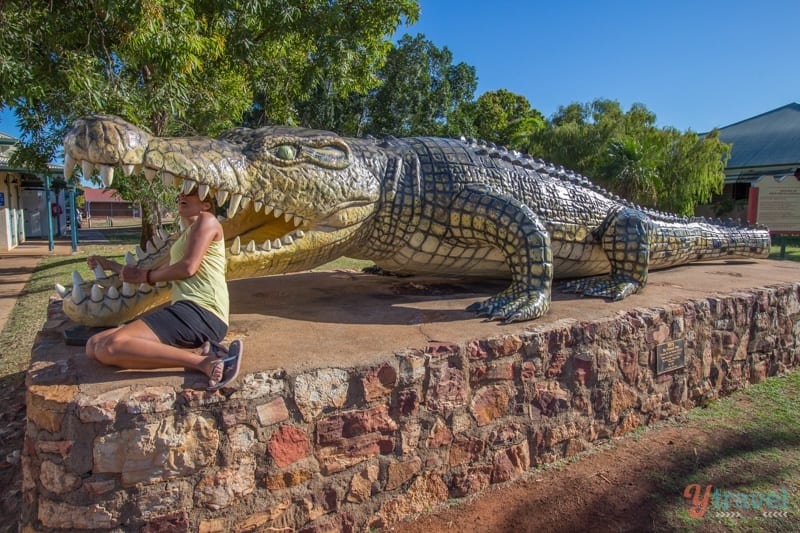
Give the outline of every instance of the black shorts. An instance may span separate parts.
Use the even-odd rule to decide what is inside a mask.
[[[150,312],[140,317],[164,344],[182,348],[197,348],[207,341],[221,342],[227,332],[228,325],[215,314],[191,301],[182,300],[170,305]]]

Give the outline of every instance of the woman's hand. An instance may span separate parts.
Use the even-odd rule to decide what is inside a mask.
[[[135,266],[131,265],[124,265],[120,271],[120,279],[125,282],[132,283],[147,283],[147,269],[141,269]]]
[[[117,272],[119,264],[104,257],[96,255],[92,255],[87,258],[87,262],[88,266],[92,269],[96,268],[97,265],[100,265],[103,270],[109,270]]]

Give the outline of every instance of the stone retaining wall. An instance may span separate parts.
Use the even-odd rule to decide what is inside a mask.
[[[23,531],[79,530],[162,531],[346,531],[383,527],[446,500],[477,493],[494,484],[512,480],[528,469],[576,454],[600,442],[705,403],[799,364],[800,282],[652,309],[636,309],[602,322],[563,321],[543,327],[534,324],[524,333],[451,344],[438,342],[387,357],[384,362],[361,368],[323,368],[294,376],[278,370],[247,374],[222,394],[175,387],[145,387],[121,380],[119,388],[91,397],[81,391],[68,358],[53,357],[51,351],[63,348],[60,303],[51,303],[48,322],[36,341],[33,364],[28,373],[28,424],[23,456],[24,480]],[[656,350],[670,341],[683,341],[684,367],[656,374]],[[51,353],[45,362],[35,354]]]

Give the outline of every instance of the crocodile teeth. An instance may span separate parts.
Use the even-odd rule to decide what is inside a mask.
[[[62,285],[58,283],[55,283],[55,289],[56,291],[62,299],[66,297],[69,291]]]
[[[74,173],[74,169],[76,164],[76,160],[69,154],[65,154],[64,159],[64,163],[63,172],[64,178],[68,180]]]
[[[196,185],[195,181],[187,179],[184,179],[182,187],[182,191],[184,195],[188,195],[191,194],[194,189]]]
[[[199,197],[201,201],[205,200],[208,195],[210,189],[209,185],[205,184],[199,184],[198,187],[198,197]]]
[[[102,289],[99,284],[94,284],[91,289],[91,300],[94,302],[98,302],[102,301],[104,297],[104,293]]]
[[[102,267],[101,267],[98,263],[93,270],[94,274],[97,279],[102,279],[106,278],[105,272]]]
[[[123,173],[126,176],[131,176],[135,171],[135,165],[129,164],[125,164],[121,166]]]
[[[147,257],[147,253],[142,249],[140,245],[136,245],[135,250],[136,255],[140,261]]]
[[[131,283],[127,282],[123,282],[121,291],[122,295],[126,297],[130,297],[137,293],[135,288]]]
[[[89,179],[92,174],[94,169],[94,164],[89,161],[82,161],[81,163],[81,167],[83,176],[85,179]]]
[[[256,213],[262,210],[264,205],[262,201],[255,201],[254,204],[254,210]]]
[[[151,286],[145,283],[141,283],[143,284],[140,284],[137,290],[142,293],[146,294],[152,291],[152,290]]]
[[[302,230],[297,230],[295,233],[295,237],[298,239],[303,238],[305,234]]]
[[[230,202],[227,210],[227,214],[228,218],[233,218],[239,209],[240,204],[242,199],[242,195],[237,193],[231,196]]]
[[[157,250],[153,242],[151,241],[147,241],[146,246],[146,250],[148,254],[149,255],[155,253]]]
[[[74,286],[79,286],[83,284],[83,280],[79,273],[77,271],[73,271],[72,274],[72,282]]]
[[[284,214],[284,218],[285,222],[288,222],[293,219],[294,215],[288,212]]]
[[[230,248],[231,253],[234,255],[239,255],[241,248],[240,238],[238,235],[234,240]]]
[[[161,236],[159,231],[155,231],[153,235],[153,243],[157,249],[159,249],[163,246],[165,242],[163,238]]]
[[[261,249],[268,252],[272,250],[271,242],[270,240],[266,240],[263,244]]]
[[[246,251],[250,253],[252,253],[256,251],[256,244],[254,240],[252,240],[247,244],[246,249]]]
[[[110,286],[108,290],[107,295],[109,299],[115,299],[119,298],[119,293],[115,286]]]
[[[156,176],[156,171],[150,168],[145,168],[144,171],[145,177],[150,181],[154,180]]]
[[[163,171],[161,173],[161,179],[162,183],[166,186],[171,187],[175,185],[175,176],[169,172]]]
[[[264,214],[266,215],[270,214],[273,210],[273,207],[268,205],[267,204],[264,208]]]
[[[217,191],[216,196],[217,206],[221,206],[224,204],[228,197],[229,192],[221,189]]]
[[[273,215],[277,218],[278,218],[283,214],[283,210],[276,208],[274,208],[273,213]]]
[[[288,235],[283,238],[283,243],[286,245],[290,245],[294,243],[294,242],[293,238],[289,235]]]
[[[163,242],[167,241],[169,237],[169,233],[164,229],[160,227],[156,230]]]
[[[79,285],[73,287],[71,294],[71,300],[76,304],[80,304],[85,298],[83,291]]]
[[[155,285],[156,287],[161,288],[167,287],[169,284],[170,283],[163,281],[159,281],[161,282],[156,282]]]
[[[130,251],[126,251],[125,256],[125,264],[128,265],[135,265],[138,263],[137,262],[133,255]]]
[[[114,172],[114,168],[109,165],[100,165],[100,169],[99,173],[103,182],[106,187],[110,187],[113,182]]]
[[[301,217],[297,216],[295,216],[293,220],[295,227],[299,226],[303,221],[303,220]]]
[[[278,249],[282,248],[282,243],[280,239],[275,239],[272,243],[273,248]]]
[[[247,207],[250,203],[251,199],[248,197],[243,197],[240,208],[241,209],[243,210],[247,208]]]

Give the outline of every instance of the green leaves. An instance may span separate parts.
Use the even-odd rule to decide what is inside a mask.
[[[528,146],[530,152],[579,172],[635,203],[685,215],[693,214],[695,204],[709,202],[712,194],[721,192],[724,181],[724,168],[730,152],[730,146],[720,142],[715,131],[703,138],[690,131],[682,133],[672,128],[656,128],[655,115],[642,104],[635,104],[625,113],[616,101],[601,99],[587,104],[571,104],[561,108],[551,119],[545,128],[533,134]]]

